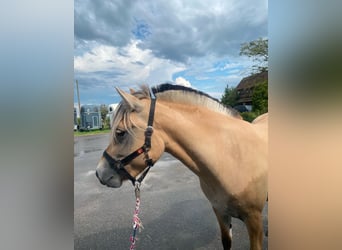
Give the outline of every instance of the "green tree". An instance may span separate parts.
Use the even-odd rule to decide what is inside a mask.
[[[103,122],[103,125],[105,128],[106,124],[106,116],[108,113],[108,109],[106,105],[105,104],[101,104],[100,106],[101,118]]]
[[[105,121],[106,127],[104,128],[110,129],[110,119],[108,116]]]
[[[264,72],[262,71],[268,71],[268,39],[259,38],[259,39],[249,42],[241,44],[240,51],[240,55],[244,55],[252,58],[256,63],[256,65],[253,65],[253,69],[257,72],[254,73]]]
[[[253,111],[258,113],[261,114],[268,112],[268,81],[266,81],[256,85],[253,91],[252,99]]]
[[[237,104],[238,96],[236,88],[232,87],[230,87],[227,85],[224,92],[223,96],[221,98],[221,103],[227,106],[231,106],[232,107],[236,105]]]

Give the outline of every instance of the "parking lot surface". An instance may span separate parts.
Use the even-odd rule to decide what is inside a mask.
[[[137,250],[171,249],[186,250],[192,249],[201,250],[208,249],[213,250],[222,248],[219,227],[209,202],[201,191],[199,184],[198,177],[191,172],[180,162],[172,156],[165,153],[148,174],[141,186],[141,198],[140,215],[144,228],[138,235],[138,240],[136,246]],[[130,243],[129,238],[132,232],[132,219],[135,203],[134,188],[130,182],[124,183],[122,187],[118,189],[109,188],[100,184],[95,175],[96,165],[109,141],[109,134],[100,135],[75,137],[74,142],[74,249],[103,249],[125,250],[129,249]],[[249,244],[247,231],[243,223],[237,219],[233,219],[233,249],[249,249]],[[267,204],[264,210],[264,227],[267,227]],[[267,249],[267,237],[264,237],[264,249]]]

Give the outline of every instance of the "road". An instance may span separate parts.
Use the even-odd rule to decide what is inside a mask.
[[[138,235],[137,250],[171,249],[186,250],[223,249],[221,244],[219,227],[210,204],[200,190],[198,178],[181,163],[169,154],[165,153],[148,174],[141,186],[141,208],[140,215],[144,228]],[[130,182],[124,183],[122,187],[118,189],[109,188],[101,185],[95,176],[95,167],[109,141],[109,134],[91,136],[75,137],[74,144],[74,249],[104,249],[127,250],[130,245],[129,238],[132,232],[132,216],[135,205],[134,188]],[[237,219],[233,219],[233,249],[249,249],[249,244],[247,231],[243,223]],[[264,210],[264,223],[267,227],[267,205]],[[264,249],[267,249],[267,237],[264,237]]]

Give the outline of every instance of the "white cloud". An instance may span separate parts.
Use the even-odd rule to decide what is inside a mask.
[[[113,47],[108,45],[97,44],[91,48],[91,50],[79,56],[75,56],[74,63],[75,74],[93,74],[94,81],[96,81],[97,77],[106,85],[106,81],[112,85],[114,81],[121,85],[132,85],[146,83],[150,84],[159,83],[171,80],[173,74],[185,69],[182,64],[176,64],[166,59],[158,58],[152,54],[150,50],[139,48],[140,40],[131,40],[131,42],[126,46],[122,48]]]
[[[175,80],[175,84],[187,87],[191,87],[191,83],[184,78],[182,77],[177,77]]]
[[[176,84],[195,86],[200,89],[206,84],[216,87],[210,91],[217,97],[226,84],[235,84],[248,73],[247,69],[251,63],[243,57],[239,57],[240,44],[259,38],[267,36],[267,0],[234,0],[230,1],[212,0],[208,6],[207,2],[182,0],[166,1],[88,0],[75,0],[75,55],[74,60],[75,78],[79,80],[80,90],[88,102],[112,95],[114,85],[122,87],[134,87],[138,84],[146,83],[150,85],[154,85],[171,81],[177,72]]]
[[[227,63],[219,70],[235,69],[239,67],[240,65],[241,67],[241,63],[234,62],[232,63]]]
[[[223,93],[221,92],[207,92],[207,94],[214,98],[219,99],[219,101],[222,97]]]

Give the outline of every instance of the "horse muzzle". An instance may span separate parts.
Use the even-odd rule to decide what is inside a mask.
[[[108,166],[107,165],[105,160],[101,160],[98,165],[96,169],[96,176],[102,185],[106,185],[106,186],[114,188],[118,188],[121,187],[122,183],[122,180],[119,174]]]

